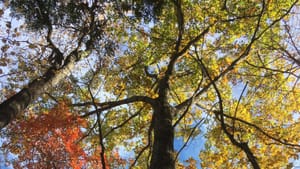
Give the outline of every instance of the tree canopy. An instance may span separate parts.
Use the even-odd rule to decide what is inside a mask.
[[[2,142],[1,149],[4,153],[6,163],[16,168],[146,168],[154,169],[200,168],[291,168],[300,151],[300,83],[299,0],[243,0],[239,1],[227,0],[121,0],[114,1],[104,0],[4,0],[0,6],[1,37],[0,68],[0,123]],[[178,156],[190,143],[202,137],[206,143],[196,156],[182,161]],[[174,141],[181,137],[184,143],[182,147],[174,147]]]

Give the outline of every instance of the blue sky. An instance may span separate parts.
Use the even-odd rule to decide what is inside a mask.
[[[197,160],[197,167],[200,168],[199,153],[204,147],[205,141],[202,134],[199,134],[199,135],[190,141],[185,148],[179,155],[179,160],[183,162],[184,161],[192,157],[193,158]],[[183,139],[184,138],[176,138],[174,142],[175,149],[178,151],[182,146],[184,144]]]

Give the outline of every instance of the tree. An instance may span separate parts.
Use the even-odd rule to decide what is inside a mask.
[[[65,103],[62,102],[54,108],[49,111],[51,112],[46,112],[37,116],[31,112],[26,121],[14,121],[15,124],[10,128],[13,134],[12,139],[3,143],[3,147],[11,152],[18,155],[18,158],[13,163],[15,168],[81,168],[87,159],[87,155],[82,148],[75,142],[82,137],[82,132],[80,131],[80,127],[84,127],[85,123],[84,119],[76,119],[68,110]]]
[[[159,1],[80,1],[76,2],[47,0],[31,1],[12,0],[7,4],[13,16],[24,19],[30,29],[13,28],[10,21],[6,22],[6,36],[1,38],[3,43],[1,65],[7,69],[14,61],[19,66],[9,71],[8,86],[3,87],[9,97],[0,106],[0,120],[2,128],[16,118],[30,122],[28,110],[33,109],[37,115],[51,108],[61,100],[69,100],[68,106],[72,111],[72,117],[80,117],[86,121],[86,126],[81,126],[83,153],[96,151],[102,166],[121,167],[129,164],[132,168],[169,169],[185,165],[176,158],[183,149],[175,151],[173,143],[175,137],[183,137],[186,143],[201,135],[201,129],[205,129],[206,145],[204,150],[199,152],[202,168],[245,168],[251,165],[254,169],[263,168],[286,168],[289,161],[298,157],[299,149],[298,123],[299,103],[299,50],[294,20],[297,14],[292,12],[297,10],[298,1],[268,1],[264,0],[240,1],[201,1],[181,0]],[[134,154],[134,158],[122,159],[117,150],[120,146],[126,148]],[[7,138],[16,139],[12,134],[13,128],[23,123],[16,121],[4,130]],[[189,159],[189,168],[195,167],[195,159]],[[154,17],[144,17],[150,12]],[[65,127],[71,126],[75,120],[71,121]],[[2,22],[5,22],[5,14],[2,14]],[[110,158],[115,158],[115,162],[108,162]],[[38,70],[33,73],[25,70]],[[159,10],[152,11],[156,5]],[[56,119],[53,124],[60,123]],[[39,59],[30,59],[39,56]],[[30,32],[35,31],[36,36]]]

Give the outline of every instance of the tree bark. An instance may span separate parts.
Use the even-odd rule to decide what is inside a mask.
[[[175,169],[175,158],[174,153],[175,155],[173,142],[174,140],[174,129],[172,125],[172,113],[171,108],[167,101],[167,97],[160,97],[155,101],[157,102],[155,106],[153,106],[154,112],[154,122],[153,126],[154,134],[154,140],[153,149],[150,166],[150,169]]]
[[[27,108],[29,104],[30,104],[42,94],[58,84],[58,83],[66,77],[74,67],[76,61],[74,57],[70,56],[73,58],[62,68],[57,70],[53,67],[49,68],[45,73],[44,75],[36,79],[31,82],[25,87],[20,91],[2,103],[0,105],[0,130],[2,129],[14,119],[23,111]]]
[[[150,169],[175,169],[174,147],[173,143],[174,139],[174,130],[172,126],[172,117],[170,107],[166,103],[158,99],[157,101],[157,105],[154,109],[154,127],[153,125],[154,133],[154,140],[152,156],[151,160]]]

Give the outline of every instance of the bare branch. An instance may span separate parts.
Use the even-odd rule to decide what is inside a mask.
[[[150,104],[151,106],[154,105],[155,105],[155,103],[154,99],[151,98],[146,96],[131,96],[133,97],[127,98],[122,100],[114,101],[99,103],[95,103],[95,104],[98,108],[97,110],[93,111],[92,111],[81,116],[82,117],[86,117],[94,114],[98,112],[99,111],[103,111],[119,106],[126,104],[128,104],[136,102],[142,102]],[[84,102],[86,103],[82,103],[72,104],[72,106],[76,106],[80,107],[81,106],[86,106],[94,104],[91,102]]]
[[[193,128],[184,144],[183,145],[179,150],[176,155],[175,160],[176,161],[178,157],[181,152],[187,145],[192,137],[193,134],[200,125],[203,124],[204,118],[202,118]]]
[[[248,83],[247,81],[242,91],[238,100],[237,106],[236,106],[234,114],[234,117],[236,117],[238,109],[238,107],[242,98],[243,94],[245,91],[247,87]],[[233,134],[234,136],[234,132],[235,120],[232,120],[233,132]]]

